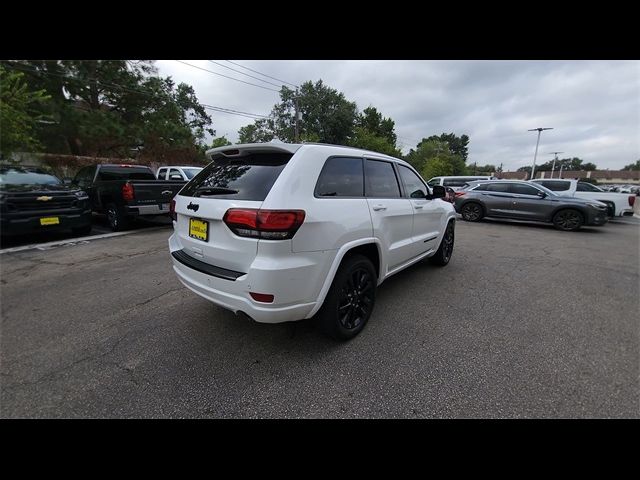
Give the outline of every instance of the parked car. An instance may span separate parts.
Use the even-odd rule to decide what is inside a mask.
[[[182,181],[189,181],[203,169],[202,167],[186,166],[166,166],[158,169],[156,178],[160,180]]]
[[[561,196],[536,183],[524,181],[497,180],[472,182],[464,190],[456,192],[455,210],[467,221],[478,221],[484,217],[494,217],[545,222],[550,222],[559,230],[572,231],[577,230],[584,225],[595,226],[604,225],[607,221],[607,206],[599,202],[580,198]]]
[[[454,191],[457,191],[461,189],[470,182],[478,180],[489,180],[496,179],[496,177],[490,176],[441,176],[432,178],[427,182],[430,187],[438,185],[450,188]]]
[[[0,171],[0,233],[4,236],[49,231],[70,230],[76,235],[82,236],[90,233],[92,225],[91,207],[87,193],[78,187],[63,184],[59,178],[43,169],[13,166],[1,166]]]
[[[636,200],[635,195],[629,193],[625,193],[604,192],[596,186],[589,183],[580,181],[573,179],[537,179],[532,181],[553,191],[558,195],[574,197],[598,201],[606,204],[608,209],[608,216],[612,217],[616,216],[633,215],[633,206]]]
[[[111,230],[118,231],[128,228],[132,220],[139,216],[169,214],[170,201],[181,188],[185,185],[185,181],[170,181],[157,180],[152,170],[148,166],[120,164],[101,164],[84,167],[78,172],[72,183],[87,192],[90,198],[92,210],[98,213],[106,214]]]
[[[299,320],[316,316],[321,328],[334,338],[346,340],[355,336],[363,329],[374,308],[376,287],[392,275],[425,258],[430,258],[435,265],[445,266],[451,259],[454,241],[455,213],[452,205],[442,200],[446,191],[440,186],[431,189],[407,162],[381,154],[349,147],[318,144],[263,144],[220,147],[206,152],[212,162],[175,197],[172,207],[175,231],[168,241],[174,270],[182,283],[197,294],[226,309],[246,315],[258,322],[275,323]]]

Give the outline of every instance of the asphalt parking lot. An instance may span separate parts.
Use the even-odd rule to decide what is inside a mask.
[[[0,417],[31,417],[328,418],[640,418],[640,228],[637,219],[623,219],[599,228],[586,228],[574,233],[556,231],[551,226],[487,220],[473,225],[459,220],[453,259],[444,270],[421,263],[389,279],[379,288],[375,311],[365,331],[350,343],[337,343],[322,336],[311,321],[274,325],[257,324],[233,315],[186,290],[174,276],[167,247],[168,227],[48,249],[0,254],[0,307],[2,315]]]

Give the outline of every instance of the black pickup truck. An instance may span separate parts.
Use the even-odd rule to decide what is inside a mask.
[[[94,212],[105,214],[113,231],[119,231],[127,228],[133,219],[142,215],[157,215],[168,214],[171,200],[185,184],[185,181],[171,181],[157,180],[152,170],[148,166],[117,164],[101,164],[84,167],[78,172],[72,183],[88,193],[91,200],[91,205]]]
[[[92,225],[91,208],[87,194],[79,188],[64,184],[59,178],[39,168],[12,166],[0,166],[0,236],[5,236],[35,233],[45,231],[70,230],[75,234],[81,236],[90,234]]]

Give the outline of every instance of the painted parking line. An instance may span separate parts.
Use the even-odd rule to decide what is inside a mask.
[[[164,226],[121,232],[114,232],[105,234],[67,239],[52,242],[27,245],[18,247],[8,248],[0,250],[0,254],[19,252],[33,249],[46,250],[60,246],[67,245],[72,246],[90,243],[90,241],[133,234],[143,232],[163,230],[168,229]]]

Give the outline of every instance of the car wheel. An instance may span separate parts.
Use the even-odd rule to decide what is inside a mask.
[[[107,205],[106,210],[107,219],[112,230],[115,231],[122,231],[128,227],[128,220],[122,211],[122,209],[118,208],[115,204],[111,203]]]
[[[88,225],[81,227],[72,229],[72,232],[74,235],[83,236],[89,235],[92,229],[92,224],[88,224]]]
[[[327,334],[337,340],[348,340],[356,336],[365,326],[374,308],[377,279],[374,266],[369,259],[361,255],[354,255],[345,259],[343,263],[338,270],[325,300],[318,314],[318,322],[321,329]]]
[[[453,221],[450,221],[445,231],[443,238],[437,251],[429,260],[433,264],[439,266],[444,266],[448,264],[451,258],[454,246],[455,232],[455,226]]]
[[[483,210],[481,205],[477,203],[473,202],[469,202],[464,205],[461,210],[461,214],[463,219],[470,222],[479,221],[483,216]]]
[[[567,231],[574,231],[579,229],[583,225],[584,221],[583,215],[579,211],[572,209],[564,209],[559,211],[554,215],[553,219],[553,223],[556,228],[560,230]]]

